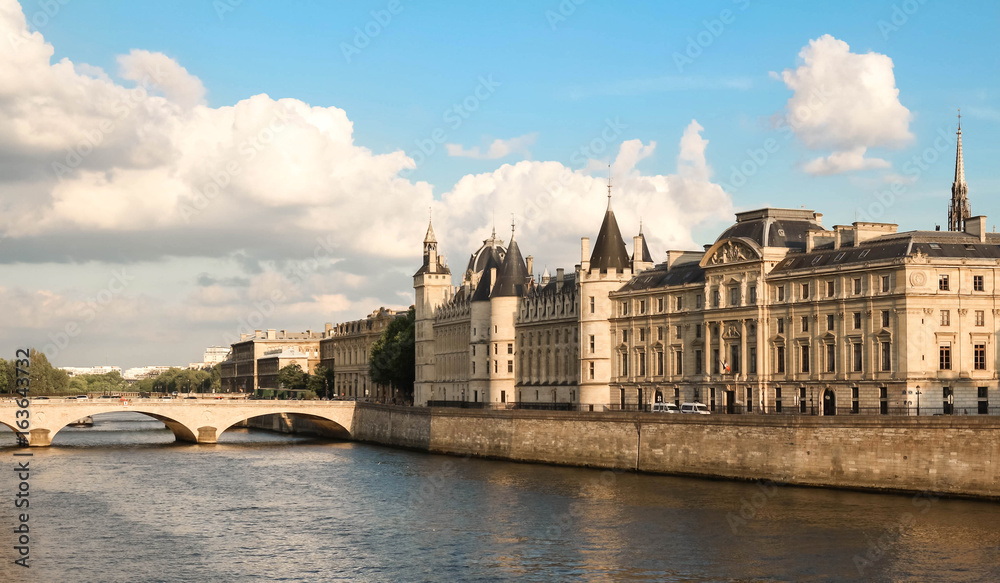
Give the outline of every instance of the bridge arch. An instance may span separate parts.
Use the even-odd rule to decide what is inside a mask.
[[[216,433],[217,438],[234,425],[243,421],[273,415],[279,415],[283,414],[308,420],[316,425],[326,436],[338,439],[350,439],[350,427],[345,427],[343,419],[335,419],[331,416],[326,416],[316,413],[308,413],[292,410],[282,410],[279,406],[275,411],[253,415],[249,417],[237,415],[220,421]]]
[[[51,441],[60,431],[79,419],[86,417],[91,417],[105,413],[118,413],[122,412],[137,413],[147,416],[163,423],[173,434],[176,440],[192,443],[198,443],[197,433],[181,421],[162,414],[149,411],[139,407],[123,410],[121,406],[111,406],[82,410],[80,415],[75,413],[71,418],[64,418],[50,424],[43,428],[39,427],[32,429],[31,446],[51,445]],[[40,433],[44,431],[45,435],[36,435],[36,431]]]

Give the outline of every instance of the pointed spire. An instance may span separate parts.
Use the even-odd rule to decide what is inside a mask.
[[[968,189],[965,179],[960,109],[959,108],[958,120],[956,159],[954,181],[952,187],[952,196],[949,208],[948,221],[948,231],[964,231],[965,222],[971,215],[971,207],[968,200]]]
[[[608,165],[609,170],[608,177],[608,186],[607,184],[608,192],[608,208],[607,206],[608,211],[611,211],[611,203],[612,191],[611,193],[612,185],[611,164]]]
[[[425,236],[424,243],[437,243],[435,236],[432,225],[432,218],[430,215],[430,209],[429,211],[429,217],[428,228]]]

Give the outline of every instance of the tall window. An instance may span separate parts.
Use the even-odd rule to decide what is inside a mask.
[[[507,372],[509,373],[513,373],[514,371],[514,365],[513,360],[508,360],[507,363]]]
[[[664,308],[664,302],[662,297],[658,298],[657,299],[657,311],[662,313]]]
[[[778,346],[776,349],[776,356],[777,360],[776,364],[777,372],[780,373],[785,373],[785,348],[782,346]]]
[[[702,338],[702,325],[700,324],[695,324],[695,337],[699,339]]]
[[[833,344],[829,344],[826,346],[827,352],[827,372],[836,372],[836,346]]]
[[[730,371],[733,375],[740,373],[740,359],[741,355],[740,346],[735,344],[730,346]]]
[[[646,312],[646,301],[644,300],[639,300],[639,314],[645,314]]]
[[[748,413],[752,412],[753,408],[752,393],[752,388],[747,386],[745,395],[746,409]]]
[[[881,288],[883,293],[888,293],[890,290],[890,275],[882,275],[881,278]]]
[[[888,310],[881,310],[881,324],[883,328],[888,328],[890,325],[890,314]]]
[[[891,347],[890,342],[886,341],[881,342],[881,359],[882,371],[891,371]]]
[[[593,335],[589,335],[589,351],[592,355],[595,351],[595,336]]]
[[[718,348],[714,348],[712,352],[712,368],[713,374],[719,374],[720,370],[720,356]]]
[[[802,316],[801,319],[801,331],[804,332],[808,332],[809,328],[809,317],[807,316]]]
[[[594,381],[595,377],[595,362],[589,362],[589,379]]]
[[[757,300],[757,293],[756,286],[748,286],[748,303],[752,304],[756,304]]]
[[[702,374],[703,370],[703,354],[702,350],[695,350],[695,374]]]
[[[679,375],[683,374],[683,351],[677,351],[673,354],[675,354],[675,374]]]
[[[852,316],[853,316],[853,329],[857,330],[861,328],[861,312],[854,312]]]
[[[832,314],[828,314],[827,317],[827,330],[831,332],[834,328],[834,315]]]
[[[943,346],[945,345],[939,347],[939,370],[951,370],[951,350],[950,346]]]
[[[808,283],[805,283],[801,284],[801,298],[804,299],[808,299],[809,297],[809,285]]]
[[[596,313],[595,312],[595,297],[590,295],[589,300],[589,312],[592,314]]]
[[[949,291],[949,275],[939,275],[939,290],[945,291]]]
[[[976,291],[981,292],[985,290],[984,281],[984,275],[973,275],[973,290]]]
[[[809,366],[809,346],[804,344],[801,348],[801,372],[808,373],[810,369]]]
[[[508,343],[507,346],[507,354],[513,354],[513,343]]]
[[[950,326],[950,310],[940,310],[940,324],[943,326]]]
[[[974,366],[975,370],[986,370],[986,344],[976,344],[974,347]]]
[[[975,326],[980,327],[985,325],[985,312],[982,310],[975,310]]]
[[[627,352],[622,352],[620,356],[621,367],[620,365],[621,376],[628,376],[628,356]]]
[[[833,297],[835,294],[835,282],[833,281],[827,281],[826,284],[827,289],[826,293],[827,297]]]
[[[640,328],[639,331],[639,341],[644,343],[645,339],[645,335],[646,329],[644,328]]]
[[[676,325],[678,326],[675,326],[675,338],[680,339],[682,336],[682,328],[680,325]]]
[[[656,351],[656,375],[661,376],[663,375],[664,361],[663,363],[664,357],[662,351]]]
[[[853,372],[861,372],[863,365],[863,345],[860,343],[852,343],[853,359]]]
[[[718,308],[720,304],[720,293],[718,289],[712,290],[712,307]]]
[[[748,349],[748,372],[751,374],[757,374],[757,350],[756,346],[749,346]]]
[[[785,286],[783,285],[777,287],[777,301],[784,301],[785,299]]]
[[[729,306],[739,306],[740,292],[739,287],[734,286],[729,289]]]
[[[623,300],[620,304],[620,311],[621,315],[627,315],[628,313],[628,302]]]
[[[780,335],[784,333],[784,322],[783,318],[778,318],[777,321],[777,331]]]
[[[860,295],[862,292],[862,283],[860,278],[853,278],[853,293],[856,295]]]
[[[781,387],[775,387],[774,391],[775,399],[775,413],[782,413],[781,391]]]
[[[859,387],[852,387],[852,413],[859,414]]]
[[[646,374],[646,356],[645,351],[641,350],[637,352],[638,368],[638,375],[643,378]]]

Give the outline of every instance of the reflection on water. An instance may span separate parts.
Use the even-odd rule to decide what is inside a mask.
[[[158,421],[134,413],[96,415],[94,428],[64,428],[49,448],[33,449],[31,487],[32,570],[10,566],[12,541],[0,540],[0,581],[445,581],[449,580],[798,581],[1000,581],[1000,504],[736,483],[435,456],[352,443],[337,443],[249,430],[226,431],[217,445],[183,445]],[[13,436],[0,432],[0,454],[11,460]],[[1,524],[12,524],[11,503],[0,501]],[[14,484],[9,475],[0,484]]]

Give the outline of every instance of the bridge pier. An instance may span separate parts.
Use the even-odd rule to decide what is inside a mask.
[[[47,447],[51,445],[52,439],[51,433],[49,429],[39,428],[30,429],[29,434],[29,447]]]
[[[203,426],[203,427],[198,428],[197,444],[217,444],[217,428],[209,426]]]

